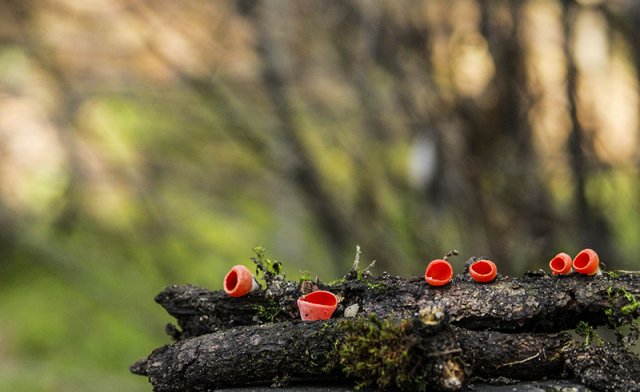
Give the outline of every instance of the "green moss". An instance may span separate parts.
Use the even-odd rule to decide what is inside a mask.
[[[615,271],[605,271],[604,273],[610,277],[614,279],[616,279],[620,277],[620,276],[619,272]]]
[[[382,288],[384,286],[380,283],[365,282],[368,288],[373,290]]]
[[[437,389],[456,389],[463,385],[464,373],[460,362],[451,354],[460,351],[454,338],[449,341],[442,335],[436,338],[434,334],[441,330],[442,324],[446,320],[443,308],[435,306],[421,309],[417,317],[410,320],[385,319],[380,321],[374,314],[368,318],[349,320],[341,320],[336,327],[341,337],[336,340],[336,362],[345,374],[358,382],[357,388],[372,387],[381,390],[422,391]],[[443,344],[450,345],[443,349]]]
[[[330,286],[337,286],[342,284],[347,280],[343,277],[338,279],[337,279],[327,283]]]
[[[621,288],[619,290],[627,301],[629,302],[628,304],[623,306],[621,309],[622,314],[627,315],[629,315],[640,306],[640,302],[637,301],[634,295],[626,291],[625,289]]]
[[[359,270],[358,268],[357,272],[356,277],[355,279],[360,282],[364,284],[369,289],[373,289],[373,290],[382,288],[384,285],[378,281],[374,281],[372,278],[371,274],[366,270]]]
[[[608,297],[614,305],[605,310],[609,325],[614,329],[619,343],[625,345],[635,345],[640,337],[640,325],[636,319],[640,309],[640,303],[634,295],[622,287],[614,288],[611,285],[607,290]]]
[[[375,387],[381,390],[387,389],[421,391],[426,390],[427,383],[424,376],[415,374],[412,370],[416,366],[411,361],[409,352],[415,340],[407,331],[410,321],[379,320],[376,316],[372,316],[367,319],[345,322],[338,326],[344,329],[345,337],[336,342],[338,359],[340,365],[346,375],[354,379],[358,380],[357,389],[365,387]]]
[[[253,308],[256,312],[260,321],[265,322],[272,322],[276,321],[279,316],[283,314],[282,310],[278,304],[274,302],[270,302],[263,305],[262,304],[258,305],[253,305]]]
[[[618,315],[627,317],[635,315],[640,307],[640,301],[638,301],[634,295],[623,288],[616,288],[615,291],[611,285],[607,290],[607,292],[609,299],[622,298],[627,302],[625,304],[616,309],[612,307],[606,310],[605,312],[607,316],[611,316]]]

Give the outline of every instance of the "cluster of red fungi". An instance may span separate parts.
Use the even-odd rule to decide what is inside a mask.
[[[599,260],[598,254],[593,249],[584,249],[572,259],[567,253],[560,253],[550,260],[549,265],[553,275],[565,275],[575,271],[580,274],[595,275],[600,273]],[[323,290],[317,290],[298,298],[297,304],[302,320],[310,321],[317,320],[325,320],[330,319],[338,304],[337,298],[333,293]],[[258,286],[250,270],[242,265],[235,265],[227,274],[224,279],[224,292],[233,297],[241,297],[246,295]],[[427,265],[425,273],[425,281],[432,286],[442,286],[448,284],[454,276],[452,265],[445,258],[433,260]],[[487,283],[493,281],[497,274],[497,268],[495,263],[487,259],[481,258],[473,260],[468,269],[469,273],[473,280],[480,283]]]

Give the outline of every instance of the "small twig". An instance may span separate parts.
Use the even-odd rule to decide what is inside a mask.
[[[515,361],[499,365],[496,367],[498,368],[515,365],[515,364],[519,364],[527,362],[534,359],[541,355],[540,351],[539,353],[524,359],[523,360]]]
[[[611,272],[616,272],[622,275],[631,275],[640,274],[640,271],[621,270],[615,270]]]
[[[367,273],[368,274],[370,273],[370,269],[376,264],[376,259],[372,260],[370,264],[363,270],[363,273]]]
[[[361,250],[359,245],[356,245],[356,252],[352,270],[355,271],[357,271],[359,265],[361,253]]]
[[[450,257],[459,255],[459,251],[454,249],[450,251],[442,258],[446,261],[450,258]]]

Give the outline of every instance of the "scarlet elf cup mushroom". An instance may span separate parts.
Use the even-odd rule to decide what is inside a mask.
[[[246,267],[242,265],[235,265],[226,275],[224,279],[223,286],[224,291],[229,295],[233,297],[241,297],[247,294],[257,288],[257,284],[253,278],[251,271]]]
[[[306,321],[325,320],[330,319],[337,306],[337,298],[332,292],[321,290],[317,290],[301,297],[297,301],[297,305],[300,313],[301,319]]]
[[[434,286],[442,286],[450,282],[453,276],[453,269],[450,263],[444,259],[437,259],[431,261],[427,266],[425,272],[425,280],[429,285]]]
[[[592,275],[600,274],[601,273],[599,265],[599,257],[597,253],[593,250],[587,248],[578,253],[573,260],[573,269],[577,272],[581,274]]]
[[[442,286],[450,282],[453,277],[453,269],[451,265],[448,261],[449,257],[456,256],[460,253],[455,249],[450,251],[441,259],[432,260],[427,266],[425,272],[425,281],[432,286]]]
[[[573,262],[571,258],[568,254],[562,252],[557,254],[554,258],[552,258],[549,264],[551,270],[553,275],[564,275],[569,274],[572,270],[572,264]]]
[[[497,274],[497,269],[496,265],[492,261],[485,259],[479,259],[472,263],[469,267],[469,272],[471,276],[476,282],[485,283],[490,282],[494,280]]]

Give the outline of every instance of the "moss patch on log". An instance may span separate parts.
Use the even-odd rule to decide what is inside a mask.
[[[465,382],[465,374],[460,357],[461,351],[448,326],[445,321],[445,314],[442,308],[431,307],[420,310],[417,318],[409,320],[380,319],[375,316],[338,324],[344,336],[336,342],[336,352],[338,365],[348,377],[356,380],[358,388],[365,387],[375,387],[380,390],[395,390],[418,391],[434,390],[451,391],[459,390]]]

